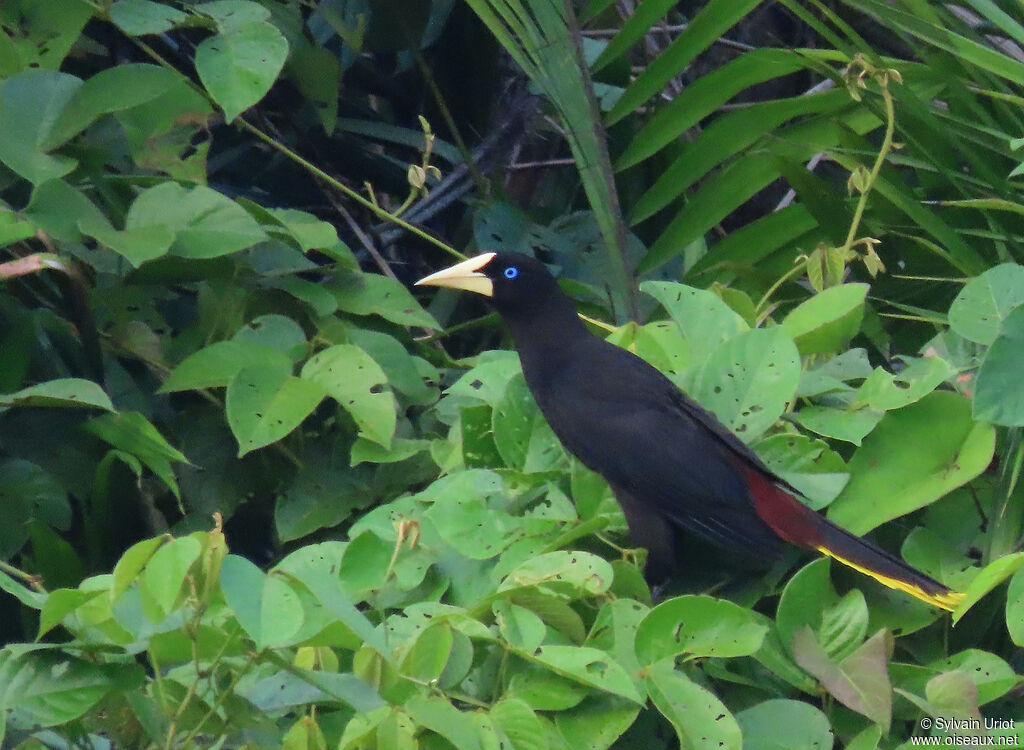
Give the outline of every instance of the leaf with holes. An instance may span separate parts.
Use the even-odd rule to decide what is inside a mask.
[[[593,648],[562,645],[549,645],[540,647],[532,659],[546,666],[556,673],[584,684],[638,703],[642,703],[642,699],[627,672],[606,652]]]
[[[686,675],[675,669],[674,659],[665,658],[652,665],[647,672],[646,682],[648,694],[656,707],[672,724],[676,731],[681,748],[689,750],[738,750],[744,745],[740,728],[733,716],[721,701],[707,689],[689,679]]]
[[[251,366],[243,369],[228,383],[225,407],[229,425],[239,445],[239,457],[283,438],[298,426],[316,407],[326,395],[325,389],[313,381],[291,375],[289,366]]]
[[[640,623],[636,633],[636,653],[642,664],[648,665],[678,654],[687,654],[692,656],[725,658],[751,655],[759,650],[768,629],[765,619],[759,614],[728,601],[704,595],[685,595],[668,600],[653,608]]]
[[[492,413],[492,431],[494,442],[506,466],[528,473],[552,470],[567,459],[560,443],[541,413],[522,375],[516,375],[508,384],[503,398],[495,406]]]
[[[0,394],[0,407],[31,406],[97,408],[115,411],[110,399],[100,386],[91,381],[77,378],[64,378],[49,381],[9,394]]]
[[[394,396],[387,386],[387,376],[378,364],[367,353],[357,346],[349,344],[339,344],[319,352],[307,361],[301,372],[301,378],[322,388],[353,416],[363,436],[385,447],[390,447],[397,420]]]
[[[689,394],[746,442],[752,441],[775,423],[793,398],[800,380],[801,370],[799,353],[791,338],[780,326],[768,329],[755,329],[746,331],[717,346],[697,369],[689,373]]]
[[[735,312],[717,295],[712,292],[673,282],[647,281],[640,285],[641,291],[651,295],[664,307],[689,345],[693,360],[700,361],[716,347],[749,328],[740,315]]]
[[[499,585],[498,591],[503,591],[514,587],[533,586],[571,593],[593,595],[602,593],[610,588],[614,575],[611,566],[606,560],[591,553],[579,551],[555,551],[536,556],[517,566]]]

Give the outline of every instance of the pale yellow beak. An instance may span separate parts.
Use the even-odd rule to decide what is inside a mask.
[[[494,289],[492,280],[479,271],[489,263],[496,253],[489,252],[471,258],[420,279],[414,285],[435,286],[466,290],[489,297],[493,297]]]

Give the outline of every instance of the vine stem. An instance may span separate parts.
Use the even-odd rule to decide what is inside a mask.
[[[888,79],[880,87],[885,107],[886,121],[886,128],[882,144],[868,177],[867,183],[861,193],[848,232],[846,239],[841,249],[845,255],[852,249],[859,225],[866,207],[868,196],[892,147],[895,123],[895,117],[893,99],[888,87]]]
[[[383,220],[388,221],[433,244],[460,259],[466,259],[465,255],[443,241],[389,212],[322,170],[285,145],[242,118],[237,119],[238,126],[295,162],[314,175],[361,205]]]

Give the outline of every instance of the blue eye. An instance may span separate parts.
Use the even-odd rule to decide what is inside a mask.
[[[513,279],[517,277],[519,272],[517,268],[512,265],[504,270],[504,276],[508,279]]]

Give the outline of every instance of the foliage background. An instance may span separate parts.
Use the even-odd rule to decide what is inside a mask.
[[[899,747],[924,734],[969,743],[989,733],[1020,744],[1019,728],[944,724],[938,719],[1023,719],[1024,627],[1021,352],[1024,335],[1020,161],[1024,28],[1019,4],[798,0],[557,4],[551,0],[219,0],[204,2],[8,0],[0,8],[0,596],[0,740],[10,747],[670,748]],[[454,249],[532,251],[555,267],[597,331],[650,360],[728,424],[818,509],[969,595],[952,619],[857,575],[796,554],[769,571],[738,570],[706,549],[677,589],[654,603],[607,487],[564,454],[534,406],[498,321],[478,301],[450,293],[414,298],[406,284],[458,256]]]

